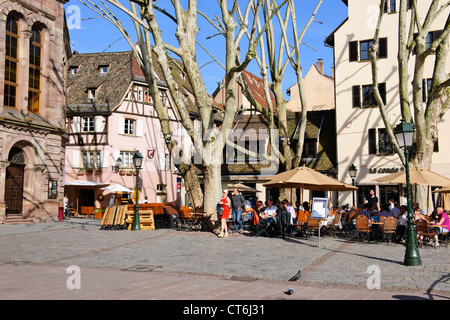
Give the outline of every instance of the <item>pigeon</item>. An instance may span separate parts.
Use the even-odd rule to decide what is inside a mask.
[[[298,281],[301,277],[301,270],[299,270],[296,274],[289,279],[289,281]]]

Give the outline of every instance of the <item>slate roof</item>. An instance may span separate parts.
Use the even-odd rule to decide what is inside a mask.
[[[92,53],[79,54],[76,51],[69,60],[69,69],[67,79],[67,113],[90,112],[109,112],[120,103],[126,92],[132,80],[131,67],[131,50],[124,52]],[[94,88],[99,89],[94,103],[89,101],[87,90],[90,88]],[[100,73],[99,66],[108,65],[108,72],[105,74]],[[78,68],[76,74],[71,74],[70,70],[73,66]]]
[[[323,111],[309,111],[307,115],[307,124],[305,132],[305,139],[319,139],[317,158],[305,160],[301,165],[305,164],[307,166],[321,172],[331,172],[335,171],[337,167],[336,162],[336,147],[335,110],[325,110]],[[260,114],[253,115],[236,115],[235,122],[235,129],[255,129],[256,133],[260,129],[269,129],[269,122]],[[271,165],[242,163],[235,163],[233,164],[222,164],[222,173],[229,174],[243,175],[256,174],[265,168]],[[288,113],[287,116],[289,137],[291,137],[294,132],[298,122],[299,113]],[[298,135],[293,139],[298,139]]]
[[[89,53],[81,53],[74,52],[68,63],[69,67],[67,78],[67,113],[110,112],[121,103],[130,85],[134,81],[142,82],[145,86],[146,81],[142,71],[135,59],[132,51],[125,51],[121,52]],[[181,67],[182,63],[172,58],[172,74],[175,80],[179,85],[181,94],[186,97],[192,94],[192,90],[187,80],[183,79]],[[160,66],[156,64],[156,72],[161,80],[157,81],[158,86],[162,88],[167,88]],[[87,92],[89,88],[97,88],[98,92],[94,102],[89,101]],[[108,66],[108,72],[105,74],[100,73],[99,66]],[[196,112],[197,108],[191,102],[187,106],[189,110]],[[78,69],[76,74],[72,74],[70,69],[76,66]],[[186,99],[187,103],[191,100]]]

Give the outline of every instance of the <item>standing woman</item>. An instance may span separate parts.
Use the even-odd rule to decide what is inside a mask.
[[[229,197],[227,195],[227,190],[223,190],[222,194],[222,198],[219,203],[219,204],[223,210],[221,217],[220,215],[221,221],[221,233],[217,236],[221,238],[224,237],[228,237],[229,235],[227,229],[226,220],[230,218],[230,211],[231,201]]]

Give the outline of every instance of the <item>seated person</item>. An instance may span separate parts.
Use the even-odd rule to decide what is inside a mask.
[[[258,201],[254,209],[254,213],[252,214],[257,214],[259,217],[259,224],[262,225],[268,224],[269,222],[273,221],[273,220],[266,212],[262,210],[263,208],[263,203],[262,201]]]
[[[369,210],[369,204],[364,204],[362,209],[359,213],[359,215],[362,215],[367,217],[368,219],[370,223],[371,221],[371,212]]]
[[[402,241],[404,240],[406,236],[405,232],[408,225],[408,215],[407,208],[405,205],[401,205],[403,206],[400,206],[399,211],[397,227],[396,232],[399,237],[400,237],[400,241]]]
[[[400,206],[398,202],[394,202],[394,206],[390,209],[390,211],[396,219],[397,218],[398,218],[400,213],[399,206]]]
[[[272,200],[267,200],[268,207],[267,205],[267,207],[264,211],[267,215],[268,216],[272,218],[276,216],[277,215],[276,210],[279,209],[275,206],[273,204]]]
[[[289,227],[291,224],[291,214],[287,209],[284,203],[281,203],[280,207],[277,209],[276,213],[278,218],[277,222],[281,236],[284,238],[288,231]]]
[[[414,209],[414,221],[420,221],[427,220],[423,213],[423,211],[420,207],[416,206]]]
[[[378,219],[380,219],[382,217],[394,217],[392,213],[391,213],[389,209],[389,205],[387,204],[383,204],[381,207],[382,211],[378,213]]]
[[[436,233],[434,237],[434,244],[432,244],[436,247],[439,247],[438,235],[441,234],[450,232],[450,220],[448,215],[444,212],[443,207],[442,208],[441,206],[436,208],[436,212],[439,218],[439,220],[435,225],[434,223],[431,229],[431,230]]]

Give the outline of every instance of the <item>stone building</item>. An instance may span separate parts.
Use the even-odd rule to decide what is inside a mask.
[[[65,147],[64,128],[65,122],[64,107],[65,67],[68,57],[68,36],[64,13],[65,0],[26,0],[22,1],[0,1],[0,102],[0,183],[0,223],[10,222],[27,219],[37,221],[57,218],[63,196],[62,179],[62,168],[64,164]]]

